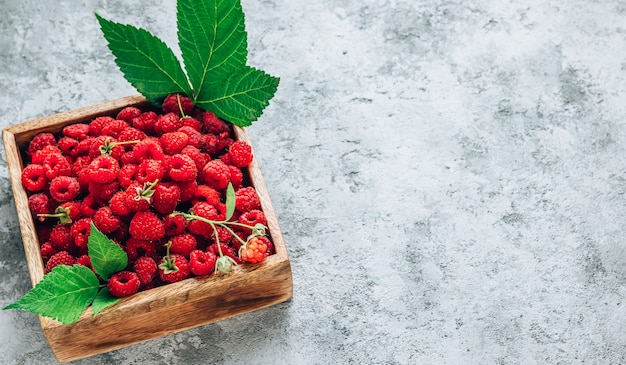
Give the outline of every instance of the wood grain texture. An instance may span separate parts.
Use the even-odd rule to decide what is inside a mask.
[[[56,358],[61,362],[76,360],[217,321],[289,300],[293,294],[292,274],[286,246],[256,158],[248,168],[248,175],[259,196],[268,224],[268,230],[277,252],[260,264],[236,266],[228,275],[219,274],[189,279],[138,293],[101,312],[95,317],[89,307],[76,323],[68,325],[40,316],[43,331]],[[21,184],[22,153],[34,135],[44,131],[55,133],[60,132],[64,126],[79,122],[87,122],[98,116],[107,115],[113,116],[127,105],[150,109],[149,103],[141,96],[131,96],[95,105],[49,116],[14,125],[3,130],[3,138],[28,267],[33,286],[41,280],[45,272],[33,219],[29,211],[27,194]],[[235,137],[252,144],[245,128],[234,127]]]

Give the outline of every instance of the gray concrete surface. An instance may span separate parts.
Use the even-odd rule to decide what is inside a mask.
[[[118,364],[626,364],[626,168],[626,5],[621,1],[569,1],[354,0],[243,0],[250,47],[250,63],[282,78],[280,88],[261,120],[249,129],[287,242],[293,269],[294,299],[284,304],[77,362],[83,365]],[[93,11],[111,19],[144,27],[175,45],[174,2],[160,0],[0,1],[0,126],[136,93],[120,74],[97,26]],[[13,301],[29,290],[29,281],[3,152],[0,168],[0,306]],[[0,314],[0,364],[54,364],[54,359],[33,314],[3,310]]]

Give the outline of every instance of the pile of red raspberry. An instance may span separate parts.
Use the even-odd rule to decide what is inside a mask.
[[[247,185],[246,168],[253,160],[251,147],[246,142],[235,140],[230,125],[211,112],[196,108],[188,97],[174,94],[165,99],[161,111],[141,110],[135,107],[126,107],[115,116],[101,116],[90,121],[66,126],[59,135],[45,132],[37,134],[30,143],[26,152],[28,162],[21,175],[22,184],[29,193],[29,206],[36,223],[46,273],[61,264],[90,266],[87,246],[91,223],[124,249],[129,259],[128,268],[110,278],[108,288],[115,296],[126,296],[136,292],[196,275],[208,275],[214,272],[216,260],[223,254],[237,263],[256,263],[274,252],[273,243],[266,237],[255,237],[253,244],[240,250],[242,241],[246,241],[252,231],[242,226],[267,225],[255,188]],[[240,223],[229,230],[219,227],[215,230],[206,223],[185,218],[172,212],[189,212],[215,221],[224,220],[226,215],[225,192],[230,182],[235,190],[236,211],[230,221]]]

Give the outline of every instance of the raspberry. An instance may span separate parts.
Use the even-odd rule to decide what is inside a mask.
[[[56,139],[52,133],[43,132],[36,135],[33,138],[30,142],[27,151],[28,155],[32,157],[35,152],[40,150],[49,145],[56,145],[57,142]]]
[[[247,166],[252,162],[253,158],[252,149],[250,145],[244,141],[235,141],[230,147],[228,154],[230,155],[233,165],[239,167],[243,167]]]
[[[51,154],[62,154],[62,152],[60,148],[55,145],[48,145],[37,151],[31,156],[31,163],[43,165],[44,162],[46,157]]]
[[[109,123],[114,121],[115,120],[111,117],[107,116],[102,116],[104,117],[100,117],[96,118],[89,123],[89,134],[94,137],[100,136],[102,133],[102,129]]]
[[[181,234],[185,231],[186,227],[186,219],[181,215],[176,215],[172,216],[166,216],[164,220],[165,234],[168,238],[176,235]]]
[[[73,236],[72,238],[71,233],[71,228],[69,225],[58,224],[53,227],[51,232],[49,240],[53,247],[58,251],[71,251],[75,248]]]
[[[59,149],[63,154],[67,156],[71,156],[73,153],[74,149],[78,146],[79,142],[78,140],[70,137],[61,137],[59,140],[57,145]]]
[[[177,184],[171,183],[159,183],[155,188],[154,193],[152,197],[153,199],[152,203],[155,210],[159,213],[164,215],[168,215],[174,211],[180,199],[180,189]]]
[[[155,124],[155,133],[160,136],[165,133],[174,132],[184,125],[183,124],[178,115],[174,113],[166,113],[168,114],[159,115]]]
[[[171,244],[170,249],[170,253],[180,254],[188,258],[191,251],[195,250],[197,246],[197,242],[195,237],[191,234],[187,233],[183,233],[183,234],[175,236],[170,239]]]
[[[93,217],[93,223],[101,232],[106,234],[114,232],[119,229],[122,222],[120,218],[113,214],[112,209],[108,206],[104,206],[97,210]]]
[[[199,202],[194,205],[191,210],[191,214],[204,218],[208,220],[217,220],[217,212],[215,208],[211,205],[203,202]],[[213,229],[210,224],[207,223],[200,220],[192,220],[187,223],[187,228],[191,233],[202,236],[206,237],[210,237],[213,233]]]
[[[104,135],[111,136],[117,139],[118,139],[120,135],[123,130],[129,127],[129,124],[122,120],[113,120],[108,123],[103,127],[101,132],[103,136]]]
[[[122,156],[125,152],[124,146],[117,144],[118,140],[117,139],[107,135],[101,135],[91,140],[92,142],[89,147],[89,151],[88,153],[91,158],[94,159],[102,155],[108,155],[112,157],[117,160],[120,160]]]
[[[109,201],[109,205],[113,214],[122,217],[128,215],[133,211],[128,207],[128,202],[129,198],[128,194],[124,191],[117,191]]]
[[[70,233],[74,241],[75,246],[81,250],[86,249],[88,242],[88,238],[90,233],[92,218],[83,218],[75,221],[71,226]]]
[[[75,264],[76,260],[74,256],[69,253],[65,251],[60,251],[51,256],[46,264],[45,271],[46,274],[52,271],[56,267],[60,265],[66,265],[71,266]]]
[[[223,244],[228,244],[233,238],[232,234],[225,228],[224,227],[216,226],[214,231],[211,233],[211,237],[213,241],[218,241]],[[217,240],[216,239],[215,235],[215,231],[217,231]]]
[[[133,265],[133,271],[138,275],[141,285],[144,286],[150,284],[156,275],[158,269],[155,261],[152,257],[146,256],[142,256],[137,258]]]
[[[231,177],[230,170],[222,161],[218,160],[212,160],[207,162],[202,171],[202,177],[205,183],[210,186],[218,190],[226,188],[229,182]]]
[[[161,146],[158,139],[150,137],[145,139],[134,145],[133,149],[133,153],[137,161],[142,161],[148,159],[163,160],[164,154]]]
[[[159,264],[159,275],[162,281],[167,283],[171,283],[180,281],[186,279],[190,274],[190,269],[188,260],[184,256],[177,254],[169,254],[163,257]]]
[[[242,264],[243,262],[238,256],[236,251],[231,247],[225,244],[221,243],[219,247],[221,248],[222,254],[230,258],[237,264]],[[207,252],[211,252],[217,256],[220,256],[219,251],[217,244],[213,243],[215,244],[211,244],[207,249]]]
[[[88,190],[90,194],[97,198],[101,200],[106,201],[110,200],[113,195],[119,190],[119,184],[116,180],[109,183],[102,184],[91,181],[88,184]]]
[[[193,146],[197,148],[201,148],[204,142],[202,133],[194,128],[190,126],[183,126],[177,130],[178,132],[183,133],[188,137],[187,144]],[[182,120],[187,120],[190,118],[186,118]]]
[[[231,179],[230,179],[234,189],[236,190],[242,187],[243,183],[243,177],[244,177],[243,173],[240,168],[236,167],[237,166],[228,165],[231,175]]]
[[[41,246],[40,250],[42,258],[45,259],[43,260],[48,259],[58,252],[53,246],[50,242],[44,242]]]
[[[88,195],[82,200],[80,210],[83,217],[92,217],[100,206],[101,206],[101,202],[99,199],[92,195]]]
[[[139,212],[136,212],[131,220],[129,228],[130,235],[134,238],[138,239],[151,241],[163,238],[165,234],[165,228],[163,223],[156,214],[149,211],[143,211]]]
[[[132,150],[132,148],[130,151],[126,151],[121,157],[120,159],[121,165],[122,167],[127,164],[137,164],[141,161],[136,160],[135,156]]]
[[[68,176],[57,176],[50,182],[49,191],[52,198],[59,202],[63,202],[68,201],[75,199],[78,195],[80,191],[80,185],[77,178]]]
[[[193,196],[192,201],[191,199],[193,205],[199,202],[205,202],[213,206],[215,206],[220,203],[221,198],[221,194],[216,190],[208,186],[204,185],[199,185],[196,189]]]
[[[191,272],[195,275],[201,276],[202,275],[209,275],[215,271],[215,267],[217,256],[211,252],[207,252],[200,250],[195,250],[190,253],[189,265]]]
[[[182,132],[175,131],[177,132],[171,132],[165,133],[161,136],[159,140],[163,149],[166,154],[173,155],[180,152],[187,145],[189,141],[188,135]]]
[[[80,265],[85,266],[91,269],[92,267],[91,261],[90,257],[86,254],[85,254],[83,255],[82,255],[76,259],[76,264]]]
[[[143,184],[143,185],[137,182],[132,182],[131,184],[125,191],[128,196],[126,203],[128,208],[133,211],[145,211],[149,209],[152,202],[152,197],[154,193],[154,185],[147,183]]]
[[[51,205],[50,198],[46,194],[42,193],[37,193],[29,196],[28,201],[29,208],[31,213],[34,218],[37,217],[38,220],[42,222],[45,220],[45,217],[38,217],[39,214],[50,214],[51,210]]]
[[[257,194],[255,189],[251,186],[238,189],[235,193],[235,206],[237,210],[243,213],[252,210],[261,210],[260,202]]]
[[[191,180],[189,181],[182,181],[176,182],[180,189],[181,193],[180,201],[183,202],[189,201],[193,196],[193,195],[197,188],[198,184],[196,180]]]
[[[91,163],[88,168],[88,172],[90,180],[95,183],[104,184],[110,183],[116,180],[118,176],[120,169],[118,161],[114,158],[110,156],[106,155],[100,155],[94,159]]]
[[[196,146],[186,145],[179,153],[189,156],[194,162],[198,171],[202,171],[202,169],[207,162],[211,160],[210,155],[201,151]]]
[[[224,132],[229,132],[229,128],[227,124],[219,118],[213,113],[209,111],[205,111],[202,115],[202,120],[204,128],[206,132],[211,134],[218,135]]]
[[[121,166],[120,171],[118,177],[118,181],[121,187],[125,189],[128,188],[133,180],[135,179],[135,175],[139,166],[135,164],[125,164]]]
[[[69,201],[63,203],[57,207],[53,213],[40,215],[40,217],[45,218],[58,218],[60,224],[68,224],[81,218],[81,214],[80,209],[81,203],[78,201]]]
[[[147,137],[146,133],[137,129],[133,127],[126,127],[119,135],[118,140],[119,142],[123,142],[140,141],[146,138],[148,138]]]
[[[72,165],[72,169],[76,175],[77,175],[85,171],[86,171],[86,169],[90,164],[92,160],[89,156],[79,156],[74,159],[74,161]]]
[[[157,113],[150,111],[143,113],[138,117],[132,119],[132,126],[148,134],[153,134],[155,125],[157,120]]]
[[[130,237],[126,243],[125,250],[127,254],[130,261],[135,260],[142,256],[146,256],[153,257],[156,253],[156,246],[155,242],[151,241],[141,240]]]
[[[168,172],[170,178],[175,181],[187,181],[194,180],[196,177],[198,172],[195,164],[193,160],[189,156],[181,154],[176,154],[172,156],[170,168]]]
[[[192,117],[187,116],[183,118],[180,119],[183,121],[183,127],[180,128],[190,127],[199,132],[203,131],[202,130],[202,123],[198,120],[197,119]]]
[[[79,141],[85,139],[88,135],[90,131],[89,125],[82,123],[77,123],[66,126],[62,129],[62,133],[64,136],[73,138]]]
[[[181,110],[184,115],[187,115],[191,113],[194,107],[194,105],[191,99],[187,97],[180,94],[170,94],[165,98],[163,102],[162,107],[164,113],[174,113],[181,117]]]
[[[142,112],[139,108],[133,107],[126,107],[120,111],[117,115],[115,119],[126,121],[128,123],[132,123],[133,119],[141,116]]]
[[[202,143],[201,148],[206,152],[212,156],[216,155],[217,153],[217,147],[219,140],[219,139],[216,135],[210,134],[204,134],[206,135],[202,135],[201,139]]]
[[[59,153],[53,153],[46,156],[44,160],[43,166],[46,171],[46,177],[50,180],[58,176],[70,176],[72,173],[72,165],[65,156]]]
[[[141,284],[140,279],[137,273],[126,270],[113,274],[109,279],[107,285],[108,290],[113,296],[121,298],[122,297],[126,297],[136,293],[138,291]]]
[[[157,180],[162,180],[165,174],[165,170],[161,161],[151,159],[147,159],[142,161],[139,165],[135,174],[136,181],[142,184],[147,183],[151,183]]]
[[[21,181],[23,186],[28,190],[32,192],[38,192],[43,190],[47,187],[48,181],[45,173],[45,169],[42,165],[36,164],[29,164],[22,170],[21,177]]]
[[[238,221],[239,223],[247,225],[253,227],[258,224],[267,225],[267,221],[263,212],[259,210],[252,210],[245,212],[239,216]],[[242,227],[247,234],[251,234],[251,230],[247,228]]]
[[[246,245],[242,246],[239,253],[242,260],[253,264],[260,263],[265,259],[267,250],[267,246],[265,242],[257,237],[253,237],[248,241]]]

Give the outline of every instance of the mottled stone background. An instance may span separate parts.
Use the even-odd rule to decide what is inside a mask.
[[[76,362],[80,364],[595,364],[626,364],[626,203],[626,4],[622,1],[569,1],[353,0],[242,0],[249,34],[250,63],[282,78],[279,90],[262,117],[249,130],[288,245],[293,270],[294,299],[274,307]],[[0,0],[0,127],[54,113],[136,93],[119,72],[99,30],[93,13],[148,29],[176,48],[175,2],[160,0],[60,1]],[[30,285],[3,152],[0,164],[0,306],[22,297]],[[51,364],[55,362],[34,314],[4,310],[0,314],[0,364]]]

